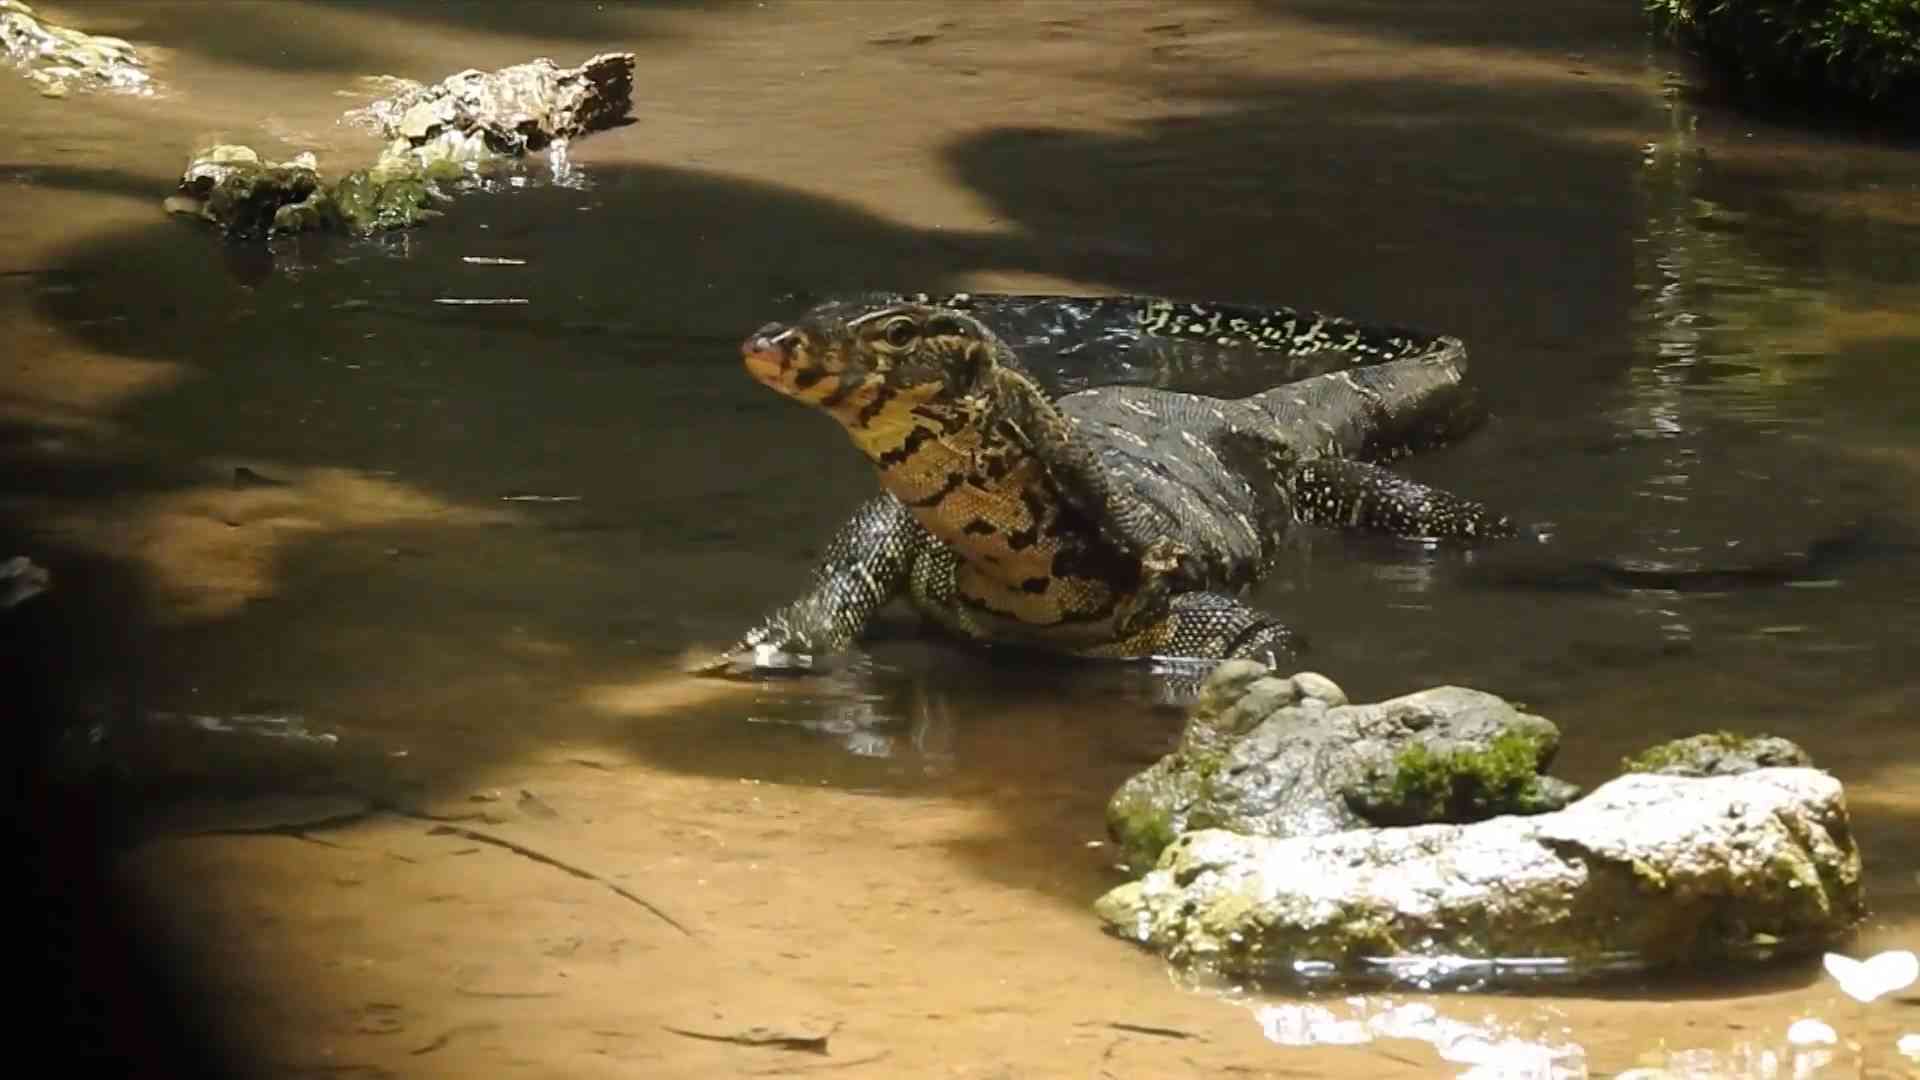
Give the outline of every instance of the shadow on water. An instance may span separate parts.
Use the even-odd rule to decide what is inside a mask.
[[[1640,36],[1649,28],[1645,17],[1635,5],[1600,5],[1547,8],[1518,5],[1502,9],[1498,18],[1489,18],[1484,0],[1439,0],[1410,5],[1381,0],[1255,0],[1254,9],[1269,17],[1305,20],[1425,46],[1450,45],[1512,49],[1564,58],[1570,53],[1637,51]]]
[[[1582,141],[1580,127],[1643,123],[1644,106],[1578,90],[1537,90],[1542,109],[1567,118],[1562,130],[1542,132],[1532,112],[1514,113],[1509,89],[1396,80],[1325,84],[1276,82],[1195,85],[1183,95],[1221,110],[1149,122],[1119,134],[1068,130],[995,130],[964,140],[946,153],[954,173],[1035,237],[1048,240],[1072,272],[1130,288],[1205,296],[1269,297],[1375,319],[1446,328],[1470,342],[1477,376],[1495,412],[1528,410],[1569,380],[1614,378],[1629,358],[1624,313],[1632,303],[1629,156],[1622,148]]]
[[[151,0],[132,8],[134,22],[113,31],[119,36],[158,44],[181,53],[250,66],[269,72],[391,74],[427,80],[439,79],[469,66],[493,67],[522,61],[526,38],[563,40],[576,43],[582,55],[551,57],[561,65],[577,63],[595,50],[670,41],[680,36],[659,18],[679,12],[724,12],[742,6],[737,0],[699,4],[688,0],[616,0],[594,3],[550,3],[534,9],[513,0],[477,0],[450,5],[426,0],[291,0],[223,5],[215,19],[201,0]],[[487,49],[468,36],[436,69],[412,70],[421,52],[416,38],[423,33],[454,35],[493,34],[503,38],[499,56],[479,55]]]
[[[612,41],[658,38],[667,34],[651,17],[666,13],[683,12],[724,16],[744,5],[744,0],[604,0],[593,3],[549,5],[534,16],[524,4],[513,0],[471,0],[454,6],[430,0],[308,0],[319,5],[357,13],[370,12],[409,24],[437,25],[463,30],[479,30],[517,36],[533,35],[577,40],[595,48]]]
[[[24,184],[49,189],[116,195],[147,200],[155,198],[155,188],[151,178],[115,169],[52,165],[41,163],[29,164],[0,161],[0,182]]]

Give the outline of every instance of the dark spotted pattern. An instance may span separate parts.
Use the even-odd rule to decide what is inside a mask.
[[[1478,418],[1462,382],[1466,349],[1457,339],[1285,309],[1186,304],[1130,297],[1092,299],[974,294],[939,298],[882,296],[821,306],[793,328],[770,326],[748,341],[749,368],[771,386],[836,416],[874,463],[888,492],[868,502],[834,538],[805,595],[773,613],[705,671],[741,665],[787,666],[845,648],[886,601],[902,593],[932,621],[970,640],[1104,657],[1277,658],[1300,644],[1291,630],[1233,596],[1268,573],[1290,528],[1303,523],[1433,538],[1492,539],[1512,532],[1511,524],[1476,503],[1408,481],[1374,464],[1461,434]],[[1230,400],[1139,385],[1109,385],[1053,396],[1083,381],[1167,384],[1268,355],[1282,360],[1264,392]]]

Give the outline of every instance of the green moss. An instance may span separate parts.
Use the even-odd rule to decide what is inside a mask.
[[[1540,735],[1523,731],[1505,731],[1491,740],[1485,749],[1436,753],[1423,744],[1411,744],[1394,758],[1390,789],[1396,820],[1424,822],[1480,820],[1499,813],[1531,813],[1558,807],[1542,788],[1538,771],[1543,746]]]
[[[1620,773],[1657,773],[1676,766],[1690,763],[1697,757],[1695,740],[1703,740],[1720,751],[1738,751],[1747,738],[1730,731],[1722,730],[1690,738],[1677,739],[1651,747],[1637,754],[1623,757],[1620,764]]]
[[[1623,758],[1620,765],[1622,773],[1663,773],[1675,775],[1728,775],[1761,767],[1811,765],[1811,760],[1802,749],[1787,740],[1763,734],[1750,735],[1722,730],[1671,740]]]
[[[1124,859],[1135,873],[1144,873],[1153,867],[1160,854],[1177,836],[1168,810],[1151,800],[1117,798],[1109,805],[1108,816],[1109,835],[1121,846]]]
[[[1770,92],[1863,106],[1895,113],[1920,101],[1920,5],[1911,0],[1641,0],[1645,7],[1670,34],[1746,86]]]
[[[411,227],[427,219],[439,216],[439,212],[431,209],[432,201],[428,181],[419,176],[377,174],[368,170],[357,170],[342,178],[331,192],[341,218],[355,231],[370,232]]]
[[[1181,833],[1222,824],[1205,811],[1214,797],[1213,779],[1224,765],[1226,754],[1216,749],[1178,751],[1124,783],[1107,805],[1108,833],[1120,848],[1124,860],[1133,872],[1143,874],[1157,863],[1162,852]]]

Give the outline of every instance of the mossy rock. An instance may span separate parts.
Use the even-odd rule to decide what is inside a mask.
[[[1621,761],[1621,772],[1703,777],[1733,775],[1769,767],[1807,767],[1813,764],[1811,756],[1795,743],[1780,737],[1768,735],[1745,735],[1723,730],[1671,740],[1625,758]]]
[[[1277,839],[1215,829],[1180,835],[1145,878],[1118,886],[1095,903],[1095,912],[1112,932],[1187,965],[1234,977],[1408,979],[1423,987],[1496,984],[1502,979],[1609,977],[1624,969],[1696,968],[1709,971],[1835,947],[1856,930],[1865,916],[1860,863],[1840,783],[1814,768],[1769,768],[1734,776],[1629,775],[1615,779],[1567,808],[1535,816],[1505,815],[1470,824],[1365,829]]]
[[[1558,731],[1548,720],[1522,712],[1495,695],[1460,687],[1436,688],[1377,703],[1353,705],[1333,681],[1311,672],[1280,678],[1262,665],[1244,661],[1221,665],[1207,681],[1176,750],[1122,785],[1107,806],[1108,831],[1127,867],[1143,873],[1178,836],[1210,827],[1265,837],[1311,836],[1381,825],[1467,822],[1501,814],[1539,813],[1561,808],[1578,795],[1577,787],[1544,775],[1558,745]]]
[[[1551,747],[1541,733],[1518,729],[1500,733],[1484,746],[1435,750],[1423,743],[1410,744],[1394,758],[1391,768],[1377,781],[1354,794],[1367,818],[1375,824],[1392,825],[1475,821],[1505,813],[1532,814],[1558,809],[1570,802],[1575,793],[1571,786],[1540,772],[1551,757]]]
[[[434,199],[431,181],[418,174],[394,174],[371,170],[358,170],[345,176],[332,190],[332,198],[341,220],[353,231],[367,233],[412,227],[442,214],[433,208]]]

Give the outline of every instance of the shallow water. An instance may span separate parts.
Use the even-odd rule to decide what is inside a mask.
[[[1920,942],[1915,655],[1920,613],[1920,166],[1912,148],[1780,129],[1696,99],[1621,4],[1176,4],[1054,4],[977,11],[920,3],[555,6],[531,29],[506,5],[288,3],[68,5],[42,14],[160,48],[157,96],[47,99],[2,78],[0,277],[0,541],[53,570],[54,590],[14,610],[11,634],[54,708],[82,710],[109,739],[67,743],[65,762],[122,769],[141,829],[109,866],[188,963],[199,1012],[260,1072],[733,1074],[792,1062],[662,1031],[720,1011],[744,1026],[805,1014],[837,1024],[835,1061],[862,1075],[1301,1075],[1606,1075],[1640,1063],[1737,1076],[1792,1072],[1786,1025],[1821,1015],[1894,1076],[1893,1038],[1920,1025],[1912,997],[1858,1009],[1811,968],[1535,997],[1280,997],[1168,980],[1159,962],[1100,935],[1086,905],[1115,879],[1099,847],[1104,797],[1178,731],[1149,679],[1098,669],[990,665],[894,621],[845,674],[748,688],[682,678],[678,668],[787,596],[825,536],[873,484],[833,426],[759,388],[738,369],[738,338],[811,296],[858,288],[1131,291],[1290,303],[1462,335],[1494,420],[1471,439],[1404,468],[1555,530],[1549,570],[1594,557],[1737,567],[1873,520],[1862,541],[1792,585],[1706,591],[1538,588],[1536,559],[1310,536],[1258,596],[1310,635],[1310,663],[1363,701],[1448,681],[1509,695],[1562,726],[1561,775],[1590,784],[1648,742],[1712,727],[1765,730],[1798,740],[1848,785],[1875,914],[1854,954]],[[362,74],[430,77],[548,54],[565,64],[612,46],[640,53],[634,124],[575,144],[576,177],[462,196],[443,222],[380,242],[282,241],[273,253],[231,248],[157,208],[191,149],[217,137],[353,164],[375,148],[335,120]],[[593,882],[431,829],[412,814],[459,815],[656,899],[698,933],[692,944]],[[149,714],[288,716],[337,742],[289,755],[205,727],[127,724]],[[181,830],[307,823],[366,812],[316,845],[278,834],[184,835]]]

